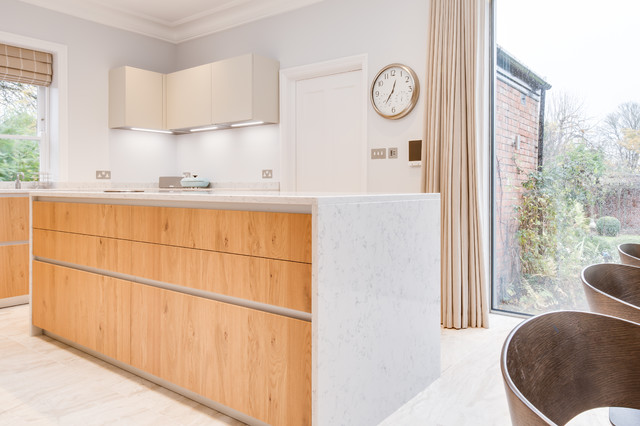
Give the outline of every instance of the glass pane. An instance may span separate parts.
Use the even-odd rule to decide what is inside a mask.
[[[12,181],[16,179],[16,173],[20,172],[24,173],[24,178],[20,178],[24,181],[34,181],[38,180],[38,176],[40,160],[40,153],[39,140],[11,139],[0,139],[0,181]]]
[[[0,80],[0,134],[11,135],[18,135],[37,136],[38,88],[37,86]]]
[[[497,59],[495,88],[494,145],[494,242],[493,309],[533,314],[560,309],[588,309],[580,278],[581,269],[593,263],[618,262],[617,244],[640,241],[640,79],[636,78],[640,57],[633,54],[640,6],[634,2],[612,0],[606,3],[580,0],[542,0],[536,1],[511,0],[496,2],[496,24]]]

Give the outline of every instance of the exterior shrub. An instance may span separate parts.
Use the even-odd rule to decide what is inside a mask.
[[[599,235],[604,236],[611,236],[615,237],[619,234],[621,225],[619,220],[617,218],[609,216],[603,216],[596,221],[596,229]]]

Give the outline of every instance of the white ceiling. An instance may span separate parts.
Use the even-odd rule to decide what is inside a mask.
[[[174,43],[179,43],[264,18],[316,3],[323,0],[20,0],[24,2],[114,27],[142,34]]]

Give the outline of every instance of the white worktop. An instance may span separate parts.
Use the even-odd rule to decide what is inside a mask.
[[[41,197],[97,199],[122,200],[137,200],[215,202],[250,203],[289,204],[309,205],[379,201],[377,202],[419,200],[439,198],[438,194],[373,194],[369,193],[353,194],[331,193],[308,193],[269,191],[209,190],[182,191],[176,190],[145,189],[144,192],[106,192],[102,190],[93,190],[89,189],[75,190],[64,189],[60,190],[32,190],[28,191],[32,196]]]
[[[5,195],[28,195],[30,191],[27,189],[0,189],[0,196]]]

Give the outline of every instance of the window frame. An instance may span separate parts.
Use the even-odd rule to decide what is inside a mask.
[[[38,141],[39,147],[39,174],[46,173],[50,173],[50,141],[49,136],[50,132],[49,127],[49,88],[44,86],[37,86],[37,92],[36,130],[36,135],[26,135],[0,134],[0,139],[15,140]]]
[[[495,153],[496,137],[495,128],[496,106],[497,52],[496,23],[496,13],[498,0],[490,0],[489,32],[490,52],[490,70],[489,74],[490,80],[489,84],[490,96],[490,118],[489,122],[490,130],[490,162],[489,166],[490,172],[490,206],[489,210],[490,218],[490,288],[489,292],[490,296],[489,311],[493,313],[521,318],[528,318],[534,315],[497,308],[496,273],[495,248],[495,235],[497,227],[495,226],[496,210],[496,196]]]
[[[53,79],[51,85],[45,88],[47,101],[42,106],[46,122],[46,132],[47,140],[45,149],[41,146],[41,154],[40,171],[49,173],[50,179],[55,182],[63,182],[68,181],[68,59],[67,46],[62,44],[6,32],[0,31],[0,43],[8,44],[29,49],[44,51],[53,54]]]

